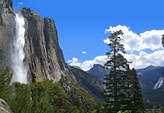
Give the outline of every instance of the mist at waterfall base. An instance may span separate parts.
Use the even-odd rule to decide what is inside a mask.
[[[26,85],[27,81],[27,74],[28,70],[26,64],[24,62],[25,55],[24,51],[25,39],[25,27],[24,29],[25,22],[24,18],[20,12],[18,11],[16,14],[15,18],[16,24],[16,36],[14,38],[12,51],[11,55],[12,63],[12,70],[13,74],[12,79],[12,83],[15,82],[25,83]]]

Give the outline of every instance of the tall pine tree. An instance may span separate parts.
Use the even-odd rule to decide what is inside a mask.
[[[133,98],[133,100],[132,98],[133,102],[133,111],[132,109],[133,113],[139,113],[137,112],[144,113],[144,109],[145,111],[144,107],[144,103],[142,93],[141,87],[139,81],[138,76],[134,68],[132,70],[132,75],[131,73],[133,85],[132,84],[133,88],[132,86]]]
[[[126,81],[127,81],[125,76],[125,72],[126,72],[128,67],[128,63],[126,59],[125,59],[121,53],[121,52],[124,53],[124,48],[123,44],[120,44],[121,39],[120,36],[120,35],[124,35],[123,34],[121,30],[119,31],[117,31],[110,34],[108,38],[110,42],[109,43],[108,45],[110,49],[106,54],[108,57],[109,58],[105,65],[106,67],[110,69],[110,73],[104,78],[105,89],[104,96],[105,94],[106,105],[105,105],[107,112],[113,113],[117,113],[119,110],[123,110],[125,106],[126,100],[127,99],[126,97],[127,95],[125,91],[126,87]]]
[[[141,87],[139,83],[138,77],[136,72],[135,69],[132,69],[132,71],[129,67],[129,62],[125,59],[121,53],[124,53],[124,46],[121,44],[120,43],[121,39],[120,36],[123,35],[122,30],[111,33],[109,36],[109,41],[110,43],[108,45],[111,51],[107,52],[108,60],[105,65],[109,70],[110,68],[110,72],[104,79],[105,89],[104,93],[106,102],[105,108],[107,113],[116,113],[119,111],[124,111],[128,110],[133,112],[134,113],[139,113],[137,112],[143,113],[144,111],[144,105],[142,95]]]

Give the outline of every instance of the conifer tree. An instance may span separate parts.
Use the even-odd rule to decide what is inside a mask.
[[[123,77],[124,80],[123,85],[124,83],[123,87],[124,91],[124,98],[122,99],[124,99],[122,103],[124,106],[122,109],[124,111],[128,110],[131,111],[133,107],[133,102],[134,104],[133,99],[133,93],[134,95],[132,88],[133,90],[133,81],[132,72],[130,68],[129,69],[129,65],[127,65],[127,69],[124,74],[124,79]]]
[[[12,84],[13,86],[12,93],[13,93],[12,97],[12,101],[13,102],[9,103],[9,105],[11,109],[14,113],[32,113],[31,109],[32,105],[31,95],[30,86],[25,84],[22,84],[18,82],[16,82]]]
[[[11,80],[12,76],[11,72],[10,72],[9,68],[7,68],[4,70],[3,71],[0,67],[0,98],[4,99],[5,101],[9,102],[12,88],[10,85]]]
[[[110,68],[110,72],[104,79],[105,89],[104,94],[106,102],[105,109],[106,107],[107,112],[113,113],[117,113],[119,110],[123,110],[125,106],[126,100],[127,102],[126,94],[127,94],[125,90],[126,89],[125,85],[127,84],[127,80],[125,76],[126,75],[125,72],[126,72],[128,67],[128,63],[126,59],[125,59],[121,53],[121,52],[124,53],[124,48],[123,44],[120,44],[121,39],[120,36],[120,35],[124,35],[123,34],[121,30],[119,31],[117,31],[110,34],[108,38],[109,39],[109,43],[108,45],[110,49],[106,54],[108,56],[108,60],[105,65],[109,70]]]
[[[144,113],[144,105],[142,93],[141,87],[139,81],[138,76],[134,68],[132,70],[132,75],[131,73],[133,85],[132,92],[133,90],[133,112],[136,113],[141,112],[139,113]]]
[[[137,112],[143,113],[144,111],[144,104],[143,100],[141,87],[139,81],[138,76],[134,68],[131,70],[129,67],[129,62],[125,59],[121,53],[124,53],[124,48],[123,44],[120,44],[121,39],[120,36],[123,35],[122,30],[111,33],[109,36],[109,41],[110,43],[108,45],[111,51],[107,52],[108,60],[105,65],[109,70],[110,68],[110,73],[104,78],[105,90],[104,92],[106,103],[105,107],[107,112],[113,113],[117,113],[119,111],[127,111],[125,110],[131,111],[134,113],[139,113]]]

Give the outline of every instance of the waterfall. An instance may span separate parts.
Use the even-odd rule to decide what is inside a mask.
[[[28,70],[26,64],[24,62],[25,55],[24,51],[25,39],[24,34],[25,36],[25,27],[24,29],[25,22],[24,18],[19,11],[18,13],[17,11],[15,19],[16,23],[16,34],[15,38],[13,42],[13,48],[11,57],[12,61],[12,70],[13,72],[12,83],[14,82],[27,83],[27,74]]]

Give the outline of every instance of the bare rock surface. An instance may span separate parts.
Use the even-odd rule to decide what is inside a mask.
[[[12,7],[12,3],[11,0],[0,0],[0,63],[1,67],[10,67],[11,65],[11,54],[12,42],[15,35],[15,15]]]
[[[59,45],[58,41],[57,30],[53,19],[51,18],[43,18],[37,13],[33,11],[32,11],[28,8],[24,8],[22,11],[22,13],[25,19],[25,30],[26,28],[25,39],[26,41],[24,50],[25,52],[25,57],[26,55],[25,62],[27,63],[29,70],[29,81],[33,82],[38,81],[47,80],[52,80],[55,82],[59,81],[62,75],[63,76],[69,76],[73,77],[73,75],[69,68],[65,62],[62,51]]]
[[[7,103],[2,99],[0,99],[0,113],[12,113],[12,112],[9,107]]]

